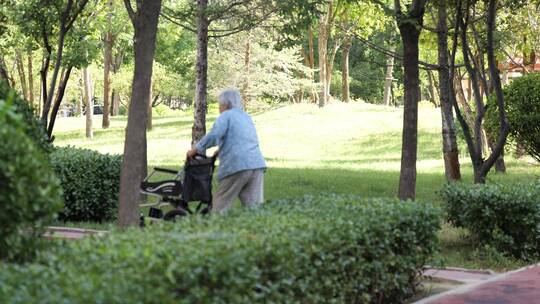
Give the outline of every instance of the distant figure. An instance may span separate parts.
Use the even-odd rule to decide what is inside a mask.
[[[221,92],[218,98],[220,115],[216,120],[211,131],[198,142],[186,155],[190,158],[198,153],[205,154],[207,149],[215,146],[219,146],[218,155],[220,161],[217,176],[219,182],[217,191],[213,198],[213,212],[221,212],[231,207],[235,199],[239,197],[243,205],[247,207],[255,207],[263,202],[264,173],[266,165],[260,149],[255,127],[251,118],[243,109],[240,93],[235,89],[228,89]]]

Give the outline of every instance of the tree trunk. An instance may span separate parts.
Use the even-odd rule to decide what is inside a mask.
[[[506,61],[503,65],[504,70],[503,71],[503,75],[502,84],[505,86],[509,84],[508,65],[509,66],[507,62]]]
[[[300,47],[300,53],[304,60],[304,65],[309,68],[310,68],[310,62],[309,55],[307,55],[303,47]],[[302,103],[304,99],[304,94],[305,90],[303,87],[301,90],[296,93],[297,101],[298,103]],[[311,81],[312,81],[312,77],[311,72],[310,70],[306,75],[301,74],[299,77],[302,79],[307,79]]]
[[[209,21],[206,15],[206,11],[208,4],[208,0],[197,0],[197,48],[196,71],[196,86],[194,106],[194,121],[192,129],[192,144],[196,144],[206,133],[207,92],[207,80],[208,58],[208,33]]]
[[[83,113],[83,106],[85,102],[85,90],[84,79],[82,70],[80,70],[80,78],[78,79],[79,97],[77,100],[76,108],[75,112],[75,116],[80,117],[82,117]]]
[[[390,106],[391,93],[393,77],[394,59],[394,56],[388,55],[386,64],[387,68],[386,71],[386,75],[384,89],[383,102],[386,106]],[[395,51],[395,47],[393,45],[390,49],[392,53],[393,52]]]
[[[504,151],[503,151],[498,159],[496,160],[495,165],[496,172],[501,173],[506,173],[506,166],[504,158]]]
[[[113,88],[112,93],[112,95],[111,100],[112,98],[111,111],[112,116],[118,116],[119,114],[120,100],[120,96]]]
[[[153,127],[152,115],[153,101],[153,88],[151,84],[150,86],[150,90],[148,102],[148,110],[147,127],[147,131],[151,131]]]
[[[28,87],[29,93],[29,99],[30,103],[34,106],[35,101],[34,94],[34,88],[33,69],[33,60],[32,51],[30,50],[27,55],[28,55],[28,65],[27,63],[28,69],[28,81],[29,89]]]
[[[68,68],[63,70],[62,73],[57,94],[55,100],[51,113],[51,116],[48,128],[47,129],[47,134],[50,139],[53,139],[52,134],[54,128],[56,117],[58,113],[61,103],[63,99],[69,78],[73,67],[69,66]]]
[[[86,132],[86,137],[92,139],[93,137],[92,122],[93,124],[93,100],[91,84],[91,77],[88,71],[88,68],[84,67],[83,70],[84,93],[85,98]]]
[[[15,58],[17,70],[19,75],[22,93],[24,100],[28,101],[28,94],[26,78],[22,54],[22,52],[20,49],[16,49],[15,53],[16,57]]]
[[[5,63],[3,55],[0,55],[0,81],[5,81],[8,85],[10,84],[9,79],[9,77]]]
[[[454,81],[454,88],[456,96],[456,100],[463,110],[464,115],[466,121],[469,126],[472,126],[474,123],[474,116],[471,108],[468,102],[463,89],[461,78],[456,73]]]
[[[112,90],[111,97],[112,102],[111,103],[111,111],[110,109],[111,116],[118,116],[119,114],[120,102],[120,96],[118,92],[113,88]],[[115,59],[111,62],[111,66],[113,74],[115,74],[119,71],[124,55],[124,51],[119,52],[121,53],[115,55],[114,58]]]
[[[112,25],[111,24],[112,12],[109,12],[107,19],[109,29],[105,35],[104,44],[104,70],[103,93],[103,111],[102,128],[104,129],[109,128],[110,124],[110,98],[111,94],[110,89],[110,69],[112,62],[112,58],[113,36],[111,30]],[[112,0],[109,0],[108,5],[112,11]]]
[[[352,39],[350,35],[346,34],[343,45],[342,54],[342,101],[348,103],[350,100],[349,75],[349,58],[350,50],[352,42]]]
[[[435,82],[434,76],[431,70],[427,70],[426,72],[428,77],[428,85],[430,102],[436,107],[440,107],[439,102],[440,99],[437,93],[436,86],[437,88],[436,80]]]
[[[327,71],[327,53],[328,31],[328,20],[329,16],[330,8],[325,13],[321,13],[319,19],[318,49],[319,73],[320,90],[319,97],[319,107],[322,108],[327,104],[328,100],[328,94]]]
[[[52,75],[46,97],[47,97],[43,106],[41,119],[45,126],[49,125],[48,124],[48,118],[56,86],[58,75],[61,67],[61,63],[63,55],[63,49],[65,36],[64,27],[66,25],[61,25],[61,29],[60,31],[56,53],[56,59]]]
[[[498,137],[494,143],[491,153],[487,159],[483,162],[480,170],[485,182],[485,177],[491,168],[504,153],[504,147],[506,143],[506,139],[510,129],[506,117],[505,105],[500,74],[496,63],[494,47],[494,36],[497,7],[497,0],[489,0],[487,18],[487,56],[490,75],[497,102],[499,115],[499,122],[500,128]]]
[[[312,27],[311,29],[311,25],[308,30],[308,36],[309,56],[309,66],[311,70],[309,76],[312,81],[314,80],[314,71],[315,67],[314,56],[314,37]],[[315,89],[313,87],[311,90],[311,99],[313,103],[318,103],[318,95]]]
[[[330,101],[332,97],[330,92],[332,80],[334,65],[336,55],[338,50],[340,46],[340,44],[338,40],[334,40],[334,44],[331,52],[327,59],[328,59],[327,66],[326,76],[327,90],[327,101]]]
[[[438,15],[438,59],[440,68],[438,72],[439,76],[440,99],[442,122],[443,156],[445,167],[445,174],[447,181],[458,181],[461,177],[460,170],[459,155],[454,120],[451,94],[453,94],[452,87],[453,81],[450,77],[449,61],[448,54],[448,44],[447,40],[448,34],[446,0],[439,0]]]
[[[42,61],[42,65],[40,70],[41,92],[41,99],[39,105],[39,113],[43,113],[43,106],[45,105],[47,98],[47,87],[48,69],[49,71],[51,52],[50,47],[46,47],[46,53],[45,51],[44,57]]]
[[[506,167],[504,157],[504,149],[501,153],[501,155],[497,159],[495,163],[495,169],[497,173],[506,173]],[[488,141],[490,149],[493,150],[495,147],[495,143],[493,142],[493,138],[489,137],[488,136]]]
[[[137,1],[137,13],[132,10],[130,0],[124,0],[134,27],[134,43],[135,65],[128,119],[125,141],[120,184],[119,207],[118,225],[123,228],[132,225],[137,225],[139,221],[139,215],[138,204],[140,183],[144,177],[144,173],[147,169],[146,162],[146,135],[147,111],[150,95],[157,27],[161,6],[161,0],[145,0]]]
[[[242,96],[244,101],[243,103],[244,109],[246,112],[250,103],[250,70],[251,62],[250,64],[251,50],[251,38],[249,34],[248,33],[248,38],[247,36],[245,44],[244,65],[244,81],[242,91]]]
[[[404,108],[403,125],[402,146],[401,165],[398,197],[403,200],[410,199],[415,199],[416,189],[416,179],[417,173],[416,169],[417,153],[418,104],[420,95],[419,76],[419,40],[420,30],[415,26],[414,22],[400,22],[399,27],[403,43],[404,61]],[[423,18],[423,7],[420,16],[415,18],[421,26]]]

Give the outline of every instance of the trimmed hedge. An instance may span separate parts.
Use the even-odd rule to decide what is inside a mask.
[[[0,100],[7,100],[9,98],[12,105],[12,110],[21,116],[23,122],[21,129],[36,145],[39,148],[44,152],[49,153],[53,150],[53,146],[48,139],[44,126],[40,119],[35,116],[33,109],[29,103],[16,94],[17,93],[5,83],[0,81]]]
[[[482,245],[489,245],[516,258],[528,261],[532,261],[540,258],[540,181],[536,183],[501,185],[496,184],[482,185],[474,185],[452,184],[445,186],[442,192],[448,219],[454,226],[467,228],[478,240]]]
[[[520,144],[527,153],[540,162],[540,73],[531,73],[515,79],[504,89],[504,93],[507,116],[508,121],[511,127],[510,136],[514,141]],[[485,124],[486,130],[491,137],[497,138],[499,126],[498,107],[495,97],[491,96],[488,101],[485,119]]]
[[[54,152],[50,154],[51,163],[57,175],[60,179],[64,193],[64,209],[60,215],[60,219],[68,221],[91,221],[95,222],[110,221],[115,219],[117,214],[119,188],[121,165],[121,155],[116,155],[102,154],[92,150],[69,147],[55,148]]]
[[[225,215],[203,218],[195,216],[174,224],[164,224],[110,235],[99,239],[88,239],[58,247],[41,257],[41,263],[23,266],[11,265],[0,266],[0,302],[25,303],[37,301],[55,303],[75,302],[86,303],[283,303],[398,303],[412,294],[418,274],[425,262],[435,251],[440,220],[440,211],[430,205],[392,200],[375,200],[365,201],[352,197],[325,196],[316,198],[306,197],[300,200],[271,202],[256,210],[234,210]]]
[[[25,134],[25,122],[22,116],[16,113],[12,105],[12,99],[4,100],[0,97],[0,158],[0,259],[15,260],[19,261],[28,259],[32,257],[41,243],[38,236],[45,224],[53,220],[57,211],[61,208],[61,190],[59,182],[50,166],[42,149],[38,148],[30,137]]]

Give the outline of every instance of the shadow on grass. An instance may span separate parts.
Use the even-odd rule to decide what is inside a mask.
[[[399,178],[399,172],[389,171],[361,170],[349,170],[329,168],[270,168],[265,175],[265,199],[279,199],[284,198],[299,197],[309,193],[313,195],[324,193],[353,194],[368,198],[379,197],[396,197]],[[435,201],[439,201],[436,191],[441,188],[445,181],[443,175],[438,173],[419,173],[417,180],[418,185],[417,190],[417,196],[419,200]]]
[[[149,131],[148,136],[151,138],[155,137],[160,138],[169,138],[184,131],[191,131],[192,120],[181,117],[176,118],[174,117],[155,118],[153,122],[153,130]],[[106,129],[96,128],[93,130],[94,142],[99,141],[99,144],[118,143],[118,138],[124,138],[125,134],[125,127],[113,127]],[[84,139],[84,130],[74,130],[60,133],[56,135],[59,141],[64,141],[73,139],[78,140]],[[215,120],[215,116],[209,116],[207,119],[208,123],[212,124]]]
[[[395,154],[400,155],[402,143],[402,136],[401,132],[387,132],[382,134],[378,134],[364,135],[360,138],[350,140],[347,144],[348,148],[344,148],[347,155],[387,155],[389,151]],[[419,129],[418,136],[418,159],[437,159],[442,158],[441,141],[442,141],[440,133],[423,131]]]

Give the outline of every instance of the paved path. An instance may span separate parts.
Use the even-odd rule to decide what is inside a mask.
[[[487,270],[474,270],[459,268],[448,267],[443,269],[432,268],[428,268],[423,271],[423,276],[438,279],[468,284],[469,283],[474,283],[483,281],[487,281],[496,275],[493,271]]]
[[[80,239],[87,236],[94,235],[100,236],[106,234],[107,231],[96,230],[90,229],[86,229],[66,227],[47,227],[44,235],[42,236],[48,239],[53,239],[57,238],[66,239]]]
[[[533,304],[540,303],[540,265],[535,265],[495,276],[489,279],[469,284],[463,286],[447,292],[421,300],[415,303],[422,304],[519,304]]]

